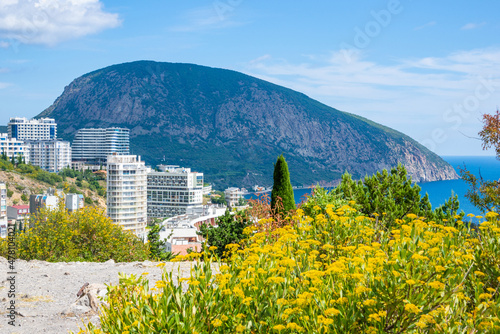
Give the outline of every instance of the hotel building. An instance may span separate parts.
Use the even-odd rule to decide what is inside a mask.
[[[182,168],[178,166],[171,166],[159,165],[160,171],[150,172],[147,177],[147,203],[148,219],[155,218],[166,218],[186,214],[188,208],[201,207],[203,202],[202,196],[203,188],[203,173],[191,172],[191,168]]]
[[[129,129],[112,127],[114,128],[86,128],[78,130],[73,141],[72,148],[72,161],[83,161],[94,164],[105,163],[108,156],[113,154],[124,155],[129,155]]]
[[[29,161],[32,165],[37,166],[46,171],[56,173],[67,167],[71,167],[71,147],[69,142],[58,140],[31,140],[26,142],[29,146]]]
[[[15,117],[9,119],[8,126],[8,132],[9,138],[14,138],[20,140],[53,140],[57,138],[57,125],[54,119],[49,118],[33,119],[29,119],[22,117]]]
[[[133,232],[139,237],[144,239],[146,236],[147,214],[147,171],[144,163],[139,156],[131,155],[111,155],[107,157],[107,216],[112,219],[114,223],[122,226],[124,230],[128,230]]]

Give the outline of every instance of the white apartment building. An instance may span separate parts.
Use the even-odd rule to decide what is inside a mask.
[[[124,230],[129,230],[136,234],[140,238],[145,239],[146,235],[147,215],[147,172],[145,164],[139,156],[131,155],[111,155],[107,157],[107,216],[112,219],[114,223],[122,226]]]
[[[186,214],[188,208],[202,206],[203,202],[203,173],[191,172],[191,168],[182,168],[178,166],[171,166],[159,165],[160,171],[153,171],[147,174],[147,203],[148,219],[155,218],[166,218]]]
[[[54,119],[49,118],[33,119],[29,119],[22,117],[15,117],[9,119],[8,126],[8,134],[9,138],[14,138],[20,140],[55,140],[57,137],[57,125]]]
[[[10,159],[14,156],[16,159],[19,155],[23,158],[25,163],[29,163],[29,154],[30,148],[29,144],[28,144],[23,141],[18,140],[14,138],[9,138],[8,134],[4,133],[0,133],[0,154],[4,154]]]
[[[56,173],[67,167],[71,167],[71,147],[69,142],[58,140],[31,140],[26,142],[29,146],[29,161],[32,165],[37,166],[47,171]]]
[[[78,130],[73,141],[72,148],[72,161],[85,161],[97,163],[106,162],[106,157],[113,154],[124,155],[129,155],[129,129],[113,127],[114,128],[86,128]]]
[[[228,206],[232,207],[237,206],[238,203],[243,194],[243,193],[239,188],[233,187],[229,187],[231,188],[227,188],[224,192],[226,201]]]
[[[7,189],[5,184],[4,183],[0,183],[0,237],[5,238],[7,235]]]

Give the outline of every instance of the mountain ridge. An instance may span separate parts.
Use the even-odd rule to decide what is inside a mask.
[[[131,153],[142,155],[145,161],[154,165],[159,163],[178,164],[204,172],[207,180],[217,186],[272,185],[272,165],[279,154],[283,153],[289,163],[293,185],[333,184],[346,170],[358,178],[376,171],[403,163],[415,181],[430,181],[457,178],[455,170],[442,159],[411,138],[397,131],[359,116],[334,109],[308,97],[304,94],[239,72],[191,64],[139,61],[114,65],[91,72],[73,80],[51,106],[36,117],[54,117],[58,124],[58,135],[70,141],[78,129],[84,127],[124,126],[131,130]]]

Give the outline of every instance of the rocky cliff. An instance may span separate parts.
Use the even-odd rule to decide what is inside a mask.
[[[92,72],[74,80],[51,106],[39,115],[56,119],[60,136],[71,141],[78,128],[119,126],[131,129],[131,152],[142,156],[144,160],[153,165],[160,163],[179,164],[205,173],[206,180],[220,186],[272,185],[273,164],[279,154],[283,153],[288,161],[293,185],[330,184],[347,171],[357,178],[400,163],[404,163],[415,181],[430,181],[457,178],[454,169],[439,157],[406,135],[361,117],[331,108],[300,93],[238,72],[189,64],[162,63],[147,61],[139,61],[109,67]]]

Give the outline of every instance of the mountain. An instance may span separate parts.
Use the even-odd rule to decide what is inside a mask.
[[[234,71],[190,64],[139,61],[110,66],[84,75],[71,82],[51,106],[36,117],[56,118],[59,136],[70,141],[78,129],[86,127],[128,127],[131,131],[131,152],[142,156],[145,161],[153,166],[160,163],[181,165],[205,173],[205,179],[217,187],[234,186],[272,185],[273,164],[282,152],[288,163],[293,185],[333,184],[346,170],[357,178],[403,163],[415,181],[430,181],[457,178],[454,169],[438,156],[406,135],[356,115],[334,109],[295,91]]]

